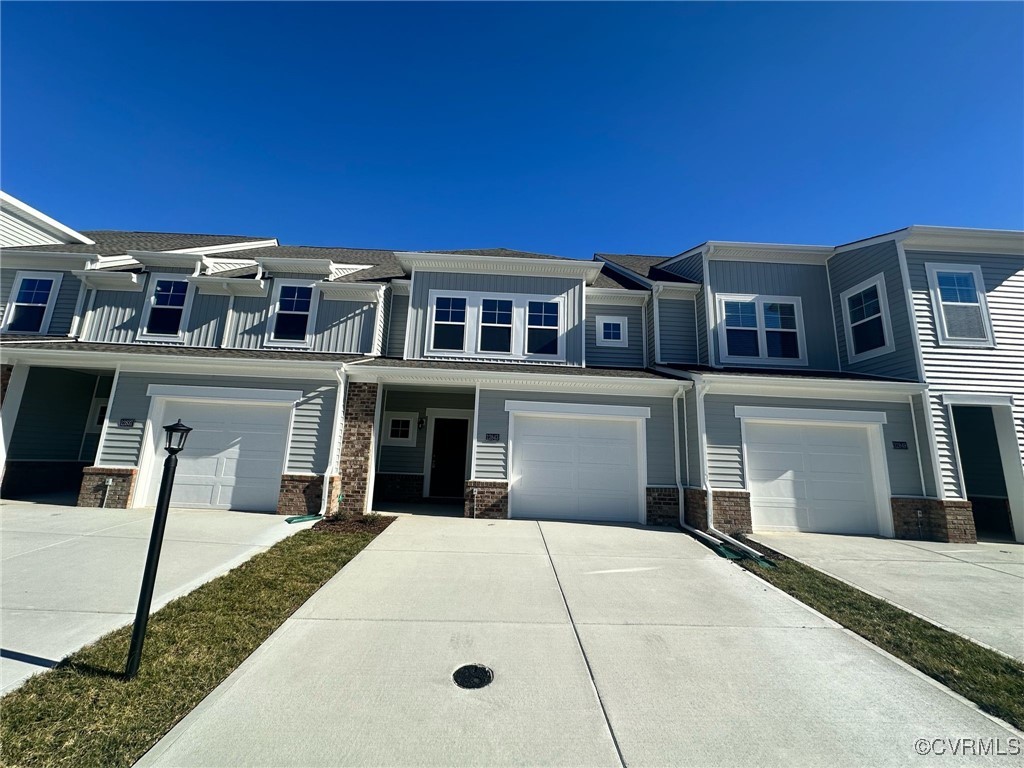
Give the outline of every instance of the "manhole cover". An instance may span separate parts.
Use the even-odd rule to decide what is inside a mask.
[[[467,689],[478,689],[486,686],[493,681],[493,672],[488,667],[477,664],[470,664],[458,668],[453,674],[453,680],[459,687]]]

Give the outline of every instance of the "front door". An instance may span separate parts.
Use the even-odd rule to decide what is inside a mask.
[[[445,418],[438,418],[433,421],[433,439],[431,449],[431,464],[429,496],[437,497],[463,498],[465,490],[468,426],[469,422],[465,419]]]

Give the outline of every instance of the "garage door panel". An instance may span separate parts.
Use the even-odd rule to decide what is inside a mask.
[[[869,466],[863,454],[834,453],[830,454],[811,454],[808,458],[808,468],[811,472],[833,474],[839,477],[846,475],[862,476],[869,470]]]
[[[800,501],[806,499],[806,483],[792,478],[780,478],[772,480],[768,480],[760,482],[760,497],[770,500],[789,499]]]
[[[873,508],[874,504],[873,498],[862,482],[852,481],[841,482],[812,480],[810,484],[810,497],[818,501],[838,502],[840,501],[855,502],[863,506],[868,505]]]
[[[624,470],[619,465],[612,467],[591,468],[585,467],[581,468],[577,474],[579,483],[578,488],[594,492],[631,493],[636,493],[636,479],[628,470]]]

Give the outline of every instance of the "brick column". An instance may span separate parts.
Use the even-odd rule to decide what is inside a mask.
[[[714,528],[728,535],[752,533],[752,526],[750,502],[750,494],[746,491],[729,491],[717,490],[712,492],[713,514]]]
[[[976,543],[976,535],[971,501],[921,498],[892,497],[891,504],[895,537],[900,539],[921,540],[958,543]]]
[[[698,530],[706,532],[708,527],[707,515],[706,492],[703,488],[687,487],[684,490],[684,519],[687,525]]]
[[[679,490],[674,487],[647,487],[646,492],[646,525],[671,526],[678,527],[679,515]]]
[[[340,488],[341,500],[334,511],[328,510],[330,516],[351,516],[364,514],[369,484],[369,473],[372,449],[375,411],[378,387],[377,383],[349,382],[347,386],[342,445],[340,459]]]
[[[87,467],[83,469],[83,476],[77,506],[114,508],[123,509],[128,507],[137,477],[138,469],[130,467],[119,468]],[[112,483],[107,485],[108,478]]]
[[[315,514],[319,514],[322,499],[323,487],[323,477],[315,474],[283,474],[281,479],[277,510],[277,514],[295,516]]]
[[[474,480],[466,482],[465,491],[465,507],[464,516],[489,519],[508,519],[508,481],[486,481]]]

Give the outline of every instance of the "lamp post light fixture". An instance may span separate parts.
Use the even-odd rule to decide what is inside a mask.
[[[158,564],[161,551],[169,505],[177,463],[177,456],[184,448],[188,435],[192,430],[179,419],[175,424],[164,426],[166,436],[165,449],[169,455],[165,460],[145,567],[126,668],[125,677],[129,679],[136,677],[141,660],[143,646],[152,600]]]

